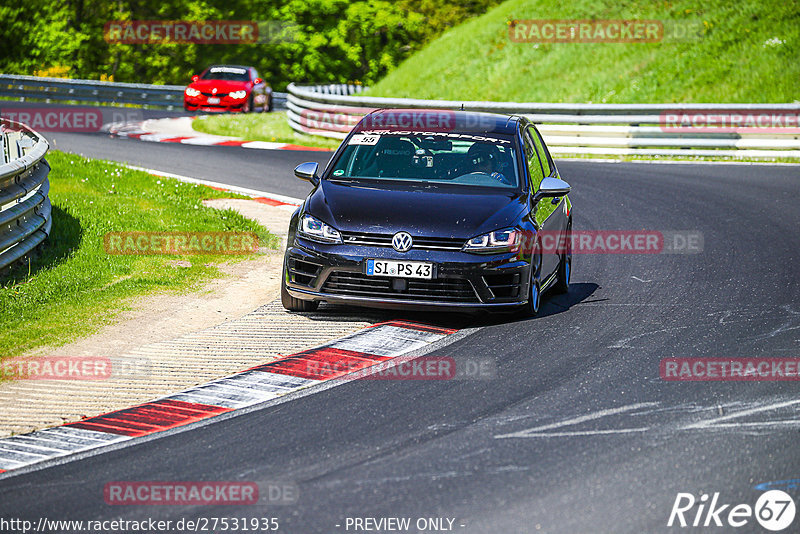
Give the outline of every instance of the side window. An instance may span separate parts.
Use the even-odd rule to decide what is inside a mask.
[[[260,77],[259,76],[259,75],[255,69],[251,69],[251,80],[253,81]]]
[[[544,144],[538,132],[532,127],[528,127],[527,130],[533,139],[535,145],[538,153],[540,157],[544,173],[544,176],[550,176],[552,171],[551,167],[548,160],[549,155],[544,148]]]
[[[531,191],[534,192],[538,191],[540,183],[544,177],[542,163],[534,146],[534,142],[531,137],[530,128],[525,130],[523,137],[525,142],[525,148],[527,163],[530,175],[531,183]]]

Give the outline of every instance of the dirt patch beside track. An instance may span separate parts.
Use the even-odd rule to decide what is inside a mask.
[[[226,275],[189,294],[162,294],[132,301],[116,323],[87,338],[62,347],[41,349],[27,356],[48,356],[110,358],[113,368],[120,371],[103,380],[19,380],[0,383],[0,437],[45,428],[123,408],[237,372],[340,337],[386,317],[378,313],[326,307],[313,314],[286,313],[278,299],[283,254],[282,247],[251,260],[219,266]],[[245,216],[256,220],[285,241],[291,209],[286,206],[272,206],[249,200],[207,200],[214,207],[235,209]]]

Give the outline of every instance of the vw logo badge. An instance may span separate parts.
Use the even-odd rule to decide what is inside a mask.
[[[405,232],[398,232],[393,236],[392,241],[392,245],[395,250],[399,252],[406,252],[412,247],[413,243],[412,237],[409,233]]]

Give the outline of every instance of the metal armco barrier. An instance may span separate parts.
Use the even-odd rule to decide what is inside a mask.
[[[110,105],[123,104],[172,109],[183,109],[183,92],[187,86],[169,85],[155,85],[52,78],[18,75],[0,74],[0,96],[13,98],[51,101],[66,101]],[[285,107],[286,93],[273,92],[273,105],[276,110]]]
[[[0,124],[0,144],[3,152],[0,158],[0,270],[24,257],[48,237],[52,223],[48,175],[50,168],[44,157],[49,147],[47,141],[37,133],[24,125],[13,121],[3,120]]]
[[[427,100],[360,96],[363,87],[342,85],[302,86],[290,84],[288,88],[287,117],[290,126],[298,132],[332,138],[343,139],[365,114],[380,108],[428,108],[479,111],[523,115],[537,123],[551,151],[555,154],[637,155],[654,156],[730,156],[754,158],[800,158],[800,104],[570,104]],[[669,114],[694,114],[773,114],[784,119],[781,127],[718,128],[686,126],[669,126]]]

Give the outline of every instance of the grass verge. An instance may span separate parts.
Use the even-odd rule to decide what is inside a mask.
[[[339,146],[340,141],[321,137],[301,134],[294,131],[288,124],[285,112],[273,112],[269,113],[234,114],[202,115],[192,122],[193,128],[200,132],[218,135],[239,137],[251,141],[262,141],[284,143],[334,150]]]
[[[608,0],[510,0],[482,15],[450,30],[411,57],[369,90],[368,95],[429,99],[540,102],[651,103],[692,102],[791,102],[800,99],[800,3],[775,0],[726,0],[645,2]],[[665,24],[664,40],[652,43],[540,43],[512,42],[509,35],[510,21],[528,19],[659,20]],[[676,38],[677,28],[691,30],[691,34]]]
[[[50,196],[53,207],[53,228],[40,256],[28,264],[17,266],[0,284],[0,344],[3,348],[0,358],[12,357],[41,346],[59,346],[94,332],[104,325],[112,323],[119,312],[130,308],[130,298],[163,291],[185,291],[198,287],[201,282],[219,275],[215,264],[224,261],[237,261],[254,255],[108,255],[104,248],[104,235],[109,232],[145,231],[160,232],[253,232],[258,235],[260,247],[277,248],[279,240],[260,225],[232,210],[219,210],[203,206],[202,200],[210,198],[246,197],[158,177],[111,163],[53,151],[46,156],[50,166]]]

